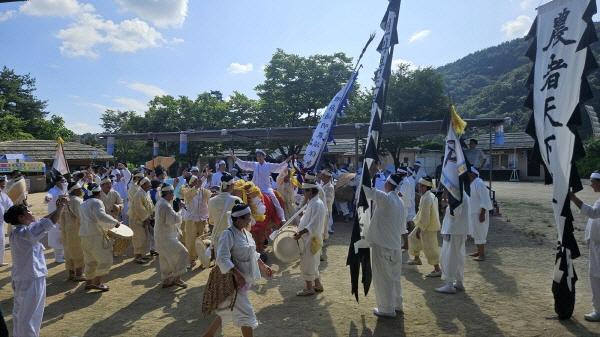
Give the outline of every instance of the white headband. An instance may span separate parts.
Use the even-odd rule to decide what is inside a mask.
[[[393,176],[391,176],[387,178],[386,182],[387,182],[395,186],[398,186],[398,183],[393,180],[392,177]]]
[[[143,172],[140,172],[136,174],[135,173],[134,177],[143,178],[145,177]]]
[[[240,210],[236,212],[232,212],[231,215],[233,217],[240,217],[251,213],[251,211],[250,207],[245,207],[245,208]]]
[[[112,183],[112,180],[108,177],[104,178],[101,182],[101,184],[110,183]]]
[[[398,173],[406,174],[409,173],[405,170],[401,168],[399,168],[395,171]]]
[[[72,192],[77,189],[82,189],[82,186],[78,183],[74,185],[68,190],[69,193]]]
[[[145,184],[146,183],[151,183],[150,179],[149,179],[146,177],[144,177],[144,178],[140,180],[139,185],[141,186]]]
[[[223,189],[228,187],[229,186],[234,184],[234,180],[232,179],[228,181],[222,181],[221,184],[221,188]]]
[[[600,180],[600,173],[598,172],[593,172],[590,177],[590,179]]]
[[[256,149],[255,152],[255,153],[259,154],[258,153],[262,154],[266,156],[266,152],[260,149]]]
[[[433,189],[433,183],[429,181],[422,178],[421,178],[418,183],[425,186],[432,187]]]
[[[198,177],[193,175],[190,178],[189,183],[187,184],[191,184],[198,180]]]
[[[97,193],[101,192],[101,187],[97,185],[90,191],[93,193]]]
[[[332,176],[331,172],[330,172],[327,170],[322,170],[321,173],[322,174],[326,176],[327,176],[331,177]]]
[[[301,187],[303,189],[308,189],[317,188],[319,187],[315,184],[309,183],[303,183]]]
[[[174,189],[172,185],[168,185],[161,188],[162,193],[163,192],[175,191],[174,190]]]

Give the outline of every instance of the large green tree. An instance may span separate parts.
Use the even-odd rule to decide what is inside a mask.
[[[278,49],[265,69],[265,81],[255,88],[259,97],[260,118],[256,122],[257,126],[268,127],[281,127],[314,126],[319,122],[320,116],[318,110],[326,107],[334,96],[349,79],[352,72],[352,60],[343,53],[336,53],[332,55],[314,55],[307,57],[287,53],[282,50]],[[298,153],[304,144],[295,141],[288,142],[266,143],[267,147],[276,147],[286,156],[291,154]]]
[[[444,118],[448,110],[448,101],[445,95],[444,83],[442,76],[430,67],[415,69],[410,69],[407,64],[400,64],[391,75],[387,103],[387,108],[384,117],[385,122],[437,120]],[[400,166],[400,153],[403,148],[417,145],[425,140],[412,137],[405,137],[401,134],[383,134],[382,148],[392,156],[396,166]]]
[[[46,109],[47,105],[46,101],[40,100],[35,96],[36,84],[35,79],[28,74],[22,75],[17,74],[11,69],[4,66],[0,72],[0,123],[3,125],[0,128],[0,140],[29,139],[55,139],[60,136],[67,140],[73,139],[74,133],[66,128],[62,117],[55,115],[50,115]]]

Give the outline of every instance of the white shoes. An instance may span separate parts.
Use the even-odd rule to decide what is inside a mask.
[[[395,318],[396,316],[396,312],[390,313],[384,313],[379,311],[378,308],[374,308],[373,310],[373,314],[378,317],[383,318]]]
[[[457,281],[456,283],[455,281],[453,285],[454,287],[457,291],[465,291],[465,290],[464,286],[462,282]]]
[[[600,313],[595,311],[588,314],[585,314],[584,317],[586,321],[595,322],[600,322]]]
[[[435,289],[436,292],[447,294],[456,294],[457,290],[453,284],[448,283],[441,287]]]

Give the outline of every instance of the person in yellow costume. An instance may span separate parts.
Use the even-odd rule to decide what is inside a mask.
[[[81,239],[79,235],[81,219],[80,211],[83,200],[83,192],[82,187],[79,183],[71,182],[68,186],[69,197],[66,209],[61,213],[59,222],[64,226],[61,227],[62,235],[62,241],[64,246],[65,266],[69,274],[68,280],[77,282],[84,281],[83,275],[84,259],[81,243]]]
[[[132,243],[133,241],[134,255],[135,255],[134,262],[140,264],[146,263],[150,258],[146,256],[149,250],[149,235],[148,231],[154,214],[154,207],[149,193],[148,192],[151,187],[151,181],[146,177],[139,180],[139,189],[136,193],[131,203],[130,214],[130,218],[131,228],[134,233]]]
[[[438,233],[441,227],[439,217],[437,197],[430,191],[433,187],[433,182],[431,177],[424,177],[419,180],[418,184],[419,192],[421,195],[419,209],[414,220],[415,227],[409,236],[409,246],[410,254],[414,259],[408,262],[409,265],[421,265],[420,253],[423,251],[429,264],[433,266],[434,270],[427,275],[427,277],[441,277],[441,272],[439,262],[440,250],[438,240]]]
[[[182,187],[181,191],[185,204],[185,209],[183,213],[184,229],[186,234],[184,238],[184,243],[189,253],[189,265],[193,268],[199,255],[206,252],[196,251],[196,242],[197,238],[205,234],[207,228],[209,213],[208,203],[212,193],[209,189],[201,187],[201,180],[196,176],[191,176],[187,185]]]

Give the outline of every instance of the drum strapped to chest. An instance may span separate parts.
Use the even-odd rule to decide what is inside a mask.
[[[273,241],[273,250],[277,258],[281,261],[285,263],[290,263],[299,260],[305,249],[303,240],[295,240],[294,236],[297,232],[297,226],[288,226],[281,229],[275,237]]]
[[[107,235],[110,239],[114,241],[113,246],[113,254],[116,256],[120,256],[124,255],[132,240],[133,234],[133,230],[129,227],[123,224],[122,224],[117,228],[113,228],[107,231]]]

